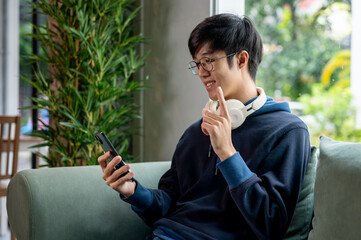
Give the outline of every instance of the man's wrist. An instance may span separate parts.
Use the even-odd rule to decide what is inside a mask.
[[[146,209],[152,204],[153,200],[153,192],[150,190],[144,187],[138,182],[135,179],[136,185],[136,187],[133,195],[132,195],[127,198],[123,198],[121,195],[122,200],[129,203],[138,210],[141,211]]]
[[[224,151],[219,155],[217,156],[219,157],[221,161],[223,161],[234,155],[237,151],[233,148],[233,149],[228,150]]]
[[[133,186],[133,191],[128,192],[130,193],[123,194],[121,193],[122,196],[124,196],[124,198],[128,198],[132,196],[132,194],[133,196],[136,190],[137,185],[136,181],[132,181],[131,183],[134,187]]]
[[[225,161],[218,163],[217,166],[221,171],[227,182],[230,188],[231,189],[232,189],[238,186],[245,181],[254,175],[254,174],[248,167],[241,156],[240,156],[239,152],[237,152]]]

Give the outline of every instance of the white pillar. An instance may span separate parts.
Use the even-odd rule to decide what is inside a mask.
[[[351,50],[351,90],[353,97],[353,102],[356,107],[357,112],[356,117],[356,124],[358,128],[361,128],[361,70],[360,66],[361,58],[361,15],[359,14],[361,10],[361,1],[357,0],[352,0],[352,27]]]

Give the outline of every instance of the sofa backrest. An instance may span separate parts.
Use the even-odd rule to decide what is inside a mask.
[[[313,228],[310,233],[309,240],[340,240],[338,239],[356,240],[361,239],[361,143],[356,143],[336,141],[322,135],[320,142],[320,155],[317,167],[314,194],[314,217],[312,222]]]
[[[306,170],[302,187],[296,207],[290,224],[285,235],[284,240],[294,240],[307,239],[310,229],[313,215],[314,191],[314,186],[316,174],[316,167],[318,159],[318,149],[314,146],[312,146],[310,159]]]
[[[85,167],[70,167],[35,169],[22,171],[16,174],[9,184],[8,188],[7,205],[9,223],[18,239],[30,239],[34,240],[49,239],[65,239],[69,240],[90,239],[132,239],[136,240],[144,238],[151,231],[131,209],[130,205],[120,200],[119,195],[104,182],[100,166],[87,166]],[[136,177],[145,187],[156,188],[160,177],[170,166],[170,162],[153,162],[151,163],[135,163],[131,165]]]

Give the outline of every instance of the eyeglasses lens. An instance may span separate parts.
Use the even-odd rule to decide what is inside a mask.
[[[189,64],[189,68],[194,75],[197,75],[198,73],[198,68],[197,64],[193,61],[192,60]]]
[[[196,61],[191,61],[189,64],[189,68],[194,75],[198,75],[199,66],[200,67],[201,67],[206,71],[212,71],[213,67],[210,59],[208,58],[202,58],[199,63],[194,62]]]

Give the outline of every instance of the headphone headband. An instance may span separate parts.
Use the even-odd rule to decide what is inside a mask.
[[[247,115],[247,116],[258,110],[266,103],[267,99],[266,95],[263,89],[259,87],[257,87],[258,96],[254,101],[249,104],[245,106],[248,111],[253,111]],[[252,109],[253,110],[248,110],[248,109]]]

